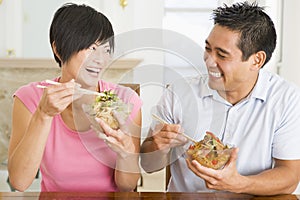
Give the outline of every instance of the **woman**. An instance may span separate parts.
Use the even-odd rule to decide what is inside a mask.
[[[135,126],[122,126],[117,130],[112,129],[100,119],[96,119],[100,129],[105,134],[101,134],[104,139],[91,143],[98,146],[97,156],[90,150],[95,147],[89,147],[89,143],[85,143],[80,135],[96,135],[83,115],[81,124],[74,118],[79,115],[74,104],[82,99],[82,95],[77,95],[79,84],[83,87],[100,92],[104,90],[117,89],[121,94],[120,99],[124,98],[128,89],[102,80],[98,81],[99,74],[109,62],[114,45],[113,37],[114,33],[110,22],[103,14],[86,5],[66,4],[56,11],[50,29],[50,41],[55,59],[61,68],[61,76],[53,79],[57,84],[47,85],[43,82],[35,82],[19,88],[14,95],[12,133],[9,148],[8,170],[11,186],[20,191],[24,191],[30,186],[39,168],[42,176],[41,191],[81,191],[86,192],[95,191],[132,191],[135,187],[140,176],[138,164],[138,156],[140,140],[141,109],[141,101],[136,94],[130,93],[130,97],[126,101],[134,106],[129,117]],[[101,157],[110,157],[109,164],[101,161]],[[36,86],[43,85],[47,87],[41,89]]]

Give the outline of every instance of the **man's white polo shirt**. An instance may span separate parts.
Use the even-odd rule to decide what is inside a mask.
[[[265,170],[272,168],[274,158],[285,160],[291,160],[300,159],[300,89],[277,75],[260,69],[259,77],[254,88],[247,98],[234,105],[231,104],[225,100],[215,91],[210,89],[207,84],[207,78],[203,77],[185,78],[173,84],[166,90],[157,106],[157,114],[169,123],[180,124],[183,128],[185,133],[197,140],[203,139],[206,131],[212,132],[222,140],[226,144],[230,144],[239,148],[237,163],[237,169],[240,174],[245,175],[250,175],[257,174]],[[171,169],[172,178],[169,185],[169,191],[198,192],[208,191],[203,180],[193,174],[187,167],[184,154],[189,145],[189,143],[183,147],[179,147],[172,149],[171,162],[172,162]]]

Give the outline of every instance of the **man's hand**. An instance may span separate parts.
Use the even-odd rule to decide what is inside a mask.
[[[239,174],[236,168],[236,162],[238,153],[238,149],[236,148],[235,147],[231,154],[231,156],[229,160],[223,169],[217,170],[205,167],[200,164],[195,160],[192,161],[186,160],[188,165],[189,169],[193,171],[196,175],[204,180],[208,189],[228,191],[238,193],[242,190],[243,184],[242,185],[243,179],[244,177]]]
[[[180,125],[174,124],[163,124],[165,125],[160,124],[156,126],[155,129],[152,134],[153,139],[153,143],[155,144],[157,150],[164,151],[162,152],[168,153],[170,150],[170,148],[183,145],[187,142],[187,140],[184,136],[180,134],[182,131]]]
[[[188,142],[186,138],[181,134],[182,131],[180,125],[174,124],[158,124],[155,128],[150,130],[149,137],[145,139],[142,145],[141,152],[141,165],[146,172],[151,173],[160,170],[170,164],[170,160],[169,153],[171,148],[174,147],[183,145]]]

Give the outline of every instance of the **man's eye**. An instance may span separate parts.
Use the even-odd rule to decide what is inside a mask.
[[[218,52],[218,56],[221,58],[225,58],[225,56],[219,53]]]
[[[212,50],[208,47],[205,47],[205,50],[208,52]]]

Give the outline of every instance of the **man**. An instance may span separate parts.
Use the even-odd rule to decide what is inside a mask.
[[[298,88],[285,81],[278,76],[262,69],[265,64],[269,61],[276,46],[276,32],[272,21],[258,4],[245,2],[217,8],[213,13],[214,26],[206,40],[205,53],[204,58],[208,73],[208,79],[202,76],[189,79],[184,79],[173,84],[169,88],[163,95],[157,107],[157,114],[169,124],[161,124],[150,130],[149,136],[143,143],[141,151],[141,163],[146,172],[158,171],[170,163],[172,176],[167,191],[189,192],[217,190],[258,195],[271,195],[291,193],[296,189],[300,179],[300,136],[299,132],[300,122],[300,92]],[[225,143],[235,147],[228,162],[222,169],[216,170],[202,166],[196,160],[190,161],[185,159],[185,152],[190,143],[182,134],[182,131],[197,140],[201,140],[204,136],[206,131],[211,131]]]

